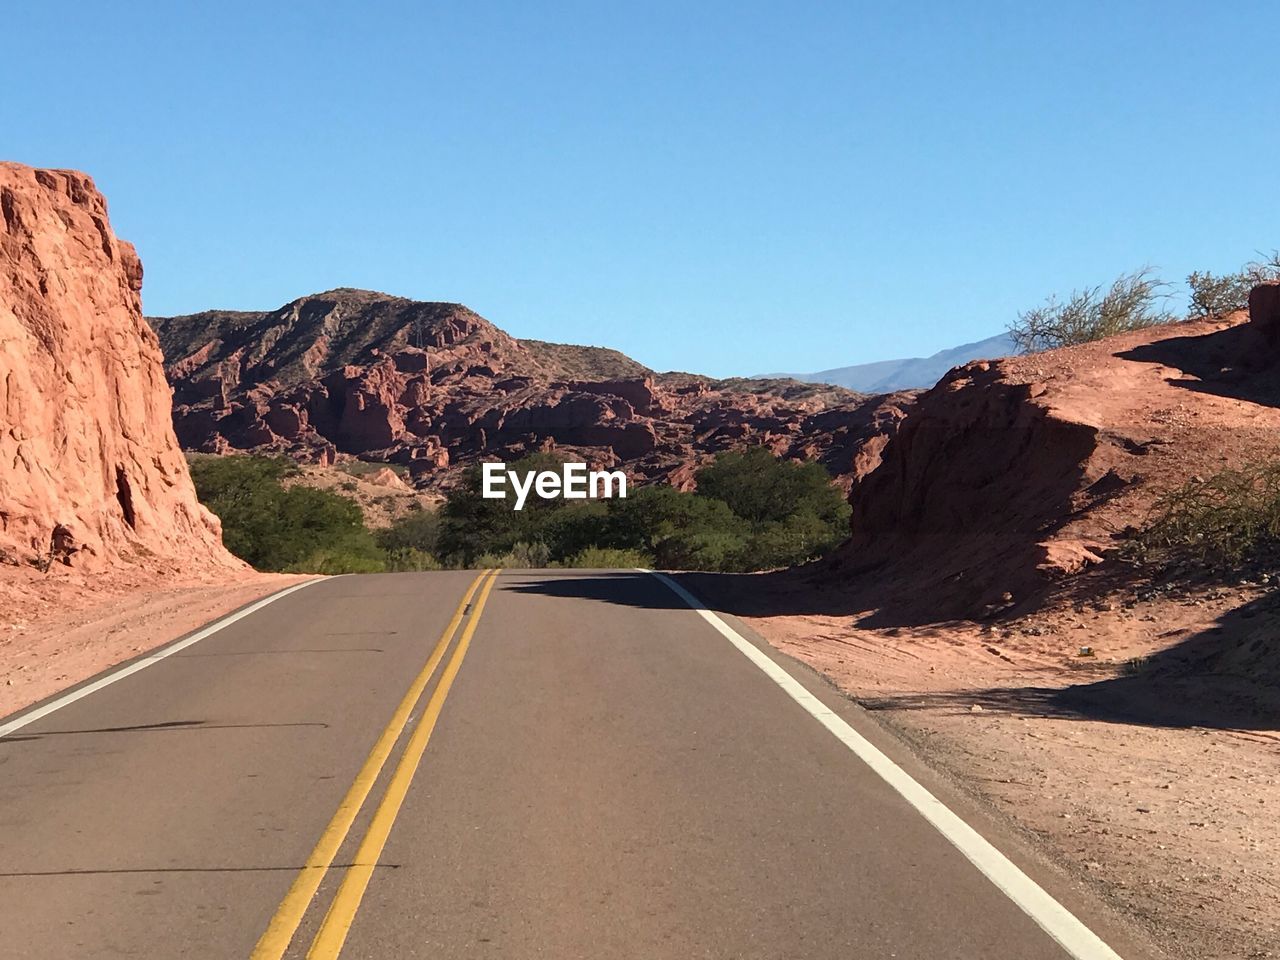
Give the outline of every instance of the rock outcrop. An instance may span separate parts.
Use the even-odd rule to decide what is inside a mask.
[[[65,563],[94,571],[157,557],[180,558],[188,566],[243,566],[222,549],[218,521],[199,504],[171,424],[171,399],[158,342],[141,312],[142,266],[132,246],[113,236],[104,200],[88,176],[74,171],[37,169],[0,162],[0,371],[5,383],[0,396],[0,558],[15,564]]]
[[[1275,455],[1280,429],[1280,385],[1275,374],[1280,285],[1266,285],[1251,296],[1252,323],[1243,312],[1224,319],[1171,324],[1047,353],[970,363],[952,371],[908,409],[903,426],[884,444],[880,463],[852,485],[852,538],[837,555],[837,569],[880,591],[889,617],[937,619],[980,616],[1009,608],[1053,582],[1092,568],[1131,529],[1143,523],[1158,496],[1188,481],[1258,457]]]
[[[460,304],[418,302],[360,290],[342,289],[305,297],[269,313],[218,312],[154,319],[175,391],[174,427],[184,448],[215,453],[237,450],[283,453],[305,462],[330,463],[345,456],[406,465],[420,489],[447,489],[467,466],[484,457],[512,458],[553,448],[597,465],[622,466],[638,481],[662,479],[687,487],[696,466],[721,450],[761,443],[783,457],[819,459],[847,483],[876,461],[875,445],[894,428],[907,396],[869,398],[843,389],[781,381],[717,381],[685,374],[658,374],[612,350],[515,339]]]

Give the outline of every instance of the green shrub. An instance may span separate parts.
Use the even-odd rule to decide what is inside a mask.
[[[1162,563],[1188,561],[1222,573],[1252,561],[1272,557],[1280,547],[1280,460],[1271,460],[1221,472],[1204,481],[1192,481],[1157,501],[1152,518],[1135,540],[1142,557]]]
[[[661,483],[633,490],[629,498],[571,501],[530,497],[522,511],[514,511],[509,501],[483,499],[478,468],[469,473],[440,509],[412,511],[376,533],[365,529],[359,505],[339,495],[299,485],[286,490],[280,481],[294,469],[290,462],[257,457],[194,458],[192,470],[200,497],[223,520],[226,546],[259,569],[325,573],[433,570],[443,566],[537,568],[560,565],[579,567],[649,567],[721,571],[746,571],[800,563],[822,554],[845,537],[850,508],[821,465],[782,461],[760,448],[723,455],[697,473],[698,493],[685,493]],[[560,468],[559,459],[541,454],[513,463],[509,469],[521,472]]]
[[[402,550],[412,550],[433,555],[438,550],[440,531],[440,519],[436,511],[419,509],[394,520],[389,527],[376,532],[375,536],[379,545],[389,553]]]
[[[654,562],[652,557],[638,550],[597,547],[593,546],[585,549],[572,556],[564,565],[575,568],[614,569],[650,568]]]
[[[412,547],[398,547],[386,550],[386,570],[393,572],[414,572],[438,570],[444,568],[438,558],[429,552]]]
[[[529,569],[544,568],[551,565],[550,554],[546,544],[518,542],[510,549],[502,553],[486,552],[475,558],[474,566],[482,568],[497,567],[512,569]]]
[[[779,459],[764,447],[754,447],[742,452],[729,452],[718,455],[713,462],[696,473],[697,493],[725,502],[736,515],[753,524],[782,521],[799,514],[810,514],[839,522],[848,518],[849,508],[840,490],[833,486],[828,472],[817,462],[794,462]]]
[[[1165,306],[1168,300],[1167,285],[1154,276],[1151,268],[1146,267],[1115,279],[1105,290],[1100,286],[1075,291],[1063,302],[1052,296],[1041,306],[1019,314],[1017,321],[1008,327],[1012,340],[1022,352],[1029,353],[1093,341],[1125,332],[1170,322],[1173,318]]]
[[[1193,272],[1186,279],[1191,292],[1189,307],[1191,315],[1217,317],[1245,308],[1249,292],[1253,285],[1243,273],[1216,276],[1206,272]]]
[[[520,542],[531,543],[542,539],[543,528],[552,512],[565,508],[566,501],[546,500],[531,495],[521,511],[514,511],[510,500],[482,498],[481,469],[477,466],[465,472],[461,485],[451,492],[440,509],[439,553],[462,566],[475,566],[482,554],[503,555]],[[508,469],[522,475],[543,470],[559,470],[563,461],[551,454],[535,454],[509,465]]]

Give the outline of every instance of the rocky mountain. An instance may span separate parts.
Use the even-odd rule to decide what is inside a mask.
[[[1158,326],[1075,347],[961,366],[919,397],[899,431],[886,443],[880,463],[852,485],[852,538],[836,560],[841,571],[909,619],[914,607],[925,620],[980,616],[1023,601],[1051,583],[1096,568],[1127,531],[1143,523],[1157,497],[1191,480],[1274,455],[1280,430],[1280,284],[1255,288],[1248,313]]]
[[[0,560],[16,565],[64,563],[93,570],[159,558],[179,559],[187,566],[242,566],[221,548],[219,522],[198,503],[170,418],[171,399],[157,338],[143,318],[140,303],[142,267],[133,247],[113,235],[104,198],[87,175],[73,171],[37,169],[0,162],[0,366],[5,382],[0,397]]]
[[[1005,357],[1017,353],[1017,348],[1007,333],[940,351],[930,356],[880,361],[799,374],[778,374],[773,376],[787,377],[805,382],[830,384],[868,393],[885,393],[904,390],[929,388],[934,385],[952,368],[975,360]]]
[[[717,380],[686,374],[658,374],[613,350],[515,339],[463,305],[414,301],[369,291],[340,289],[301,298],[270,312],[217,311],[151,320],[162,345],[175,395],[174,424],[181,443],[188,449],[214,453],[242,450],[283,453],[305,462],[330,463],[344,456],[406,465],[419,488],[447,488],[466,465],[488,457],[513,459],[529,452],[558,449],[597,465],[622,466],[637,480],[665,479],[686,486],[698,464],[724,449],[762,443],[784,457],[818,459],[847,482],[873,462],[886,434],[896,425],[908,396],[868,397],[840,388],[802,384],[786,380]]]

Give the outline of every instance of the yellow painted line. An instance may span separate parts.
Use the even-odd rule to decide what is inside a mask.
[[[379,737],[352,784],[250,955],[250,960],[281,960],[298,928],[307,909],[409,719],[413,709],[442,658],[483,578],[492,571],[486,570],[476,576],[455,611],[427,662],[414,680]]]
[[[484,586],[458,643],[427,705],[421,721],[414,730],[356,854],[354,863],[347,871],[342,883],[307,954],[307,960],[336,960],[341,951],[379,859],[431,736],[453,682],[458,672],[499,571],[494,571]]]

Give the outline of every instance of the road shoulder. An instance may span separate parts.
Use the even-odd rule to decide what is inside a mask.
[[[774,598],[762,580],[690,575],[689,587],[714,606],[741,612],[741,621],[778,650],[821,675],[933,768],[1034,843],[1044,856],[1144,929],[1171,956],[1209,960],[1266,957],[1280,939],[1280,863],[1268,853],[1280,844],[1280,822],[1272,810],[1280,781],[1280,756],[1274,724],[1174,723],[1127,694],[1114,679],[1127,658],[1151,651],[1154,640],[1138,644],[1135,627],[1207,632],[1223,612],[1201,599],[1152,611],[1049,614],[1020,623],[1018,630],[985,630],[978,624],[946,623],[873,629],[860,627],[856,613],[803,613],[830,606],[792,593]],[[1113,689],[1114,710],[1091,709],[1078,695]],[[1087,637],[1097,658],[1079,658],[1080,637]]]
[[[0,587],[0,720],[114,666],[155,649],[234,610],[278,590],[310,578],[302,575],[262,574],[250,571],[164,578],[128,571],[99,576],[53,570],[48,574],[31,574],[7,579]]]

